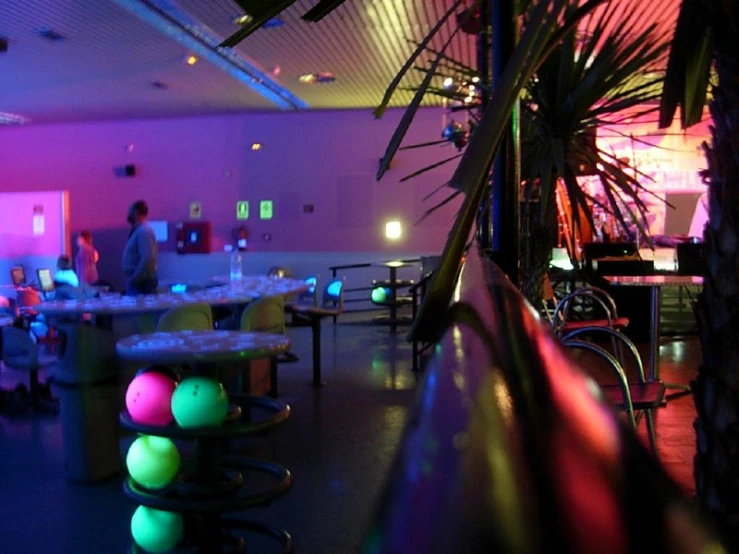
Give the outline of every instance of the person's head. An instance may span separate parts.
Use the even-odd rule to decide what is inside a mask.
[[[82,230],[80,233],[77,241],[79,246],[88,245],[92,245],[92,241],[93,239],[91,231],[87,230]]]
[[[128,211],[127,220],[131,225],[137,225],[147,220],[148,214],[148,208],[147,204],[142,199],[133,203],[130,207]]]
[[[62,270],[72,270],[72,265],[71,258],[66,255],[60,255],[57,261],[57,269],[61,271]]]

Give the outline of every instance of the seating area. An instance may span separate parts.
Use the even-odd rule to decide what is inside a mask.
[[[541,554],[718,554],[739,551],[739,404],[732,360],[738,359],[739,256],[736,151],[739,112],[731,106],[739,70],[731,39],[739,33],[739,2],[596,0],[73,0],[1,0],[0,16],[0,554]]]

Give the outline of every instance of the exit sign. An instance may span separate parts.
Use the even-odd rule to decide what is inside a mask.
[[[236,216],[238,220],[247,220],[249,217],[249,201],[238,201],[236,205]]]
[[[273,218],[273,202],[270,200],[260,201],[260,219],[268,220]]]

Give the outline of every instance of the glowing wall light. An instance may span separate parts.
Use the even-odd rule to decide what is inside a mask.
[[[398,221],[388,221],[385,225],[385,237],[390,240],[399,240],[402,236],[402,224]]]

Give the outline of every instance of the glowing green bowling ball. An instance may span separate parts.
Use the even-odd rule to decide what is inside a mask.
[[[176,389],[172,397],[172,412],[177,423],[184,428],[215,426],[221,425],[226,417],[228,410],[228,397],[221,383],[214,379],[205,377],[191,377],[183,380]]]
[[[172,549],[182,540],[184,527],[182,516],[177,513],[158,510],[139,505],[132,518],[131,523],[131,531],[134,539],[138,546],[150,553],[159,553],[166,552]]]
[[[126,459],[126,464],[130,475],[135,481],[145,487],[154,489],[166,486],[176,475],[180,466],[180,454],[172,441],[166,438],[146,435],[141,435],[129,448]]]
[[[372,290],[371,294],[371,298],[372,302],[379,304],[384,303],[387,299],[388,294],[386,288],[382,287],[377,287]]]

